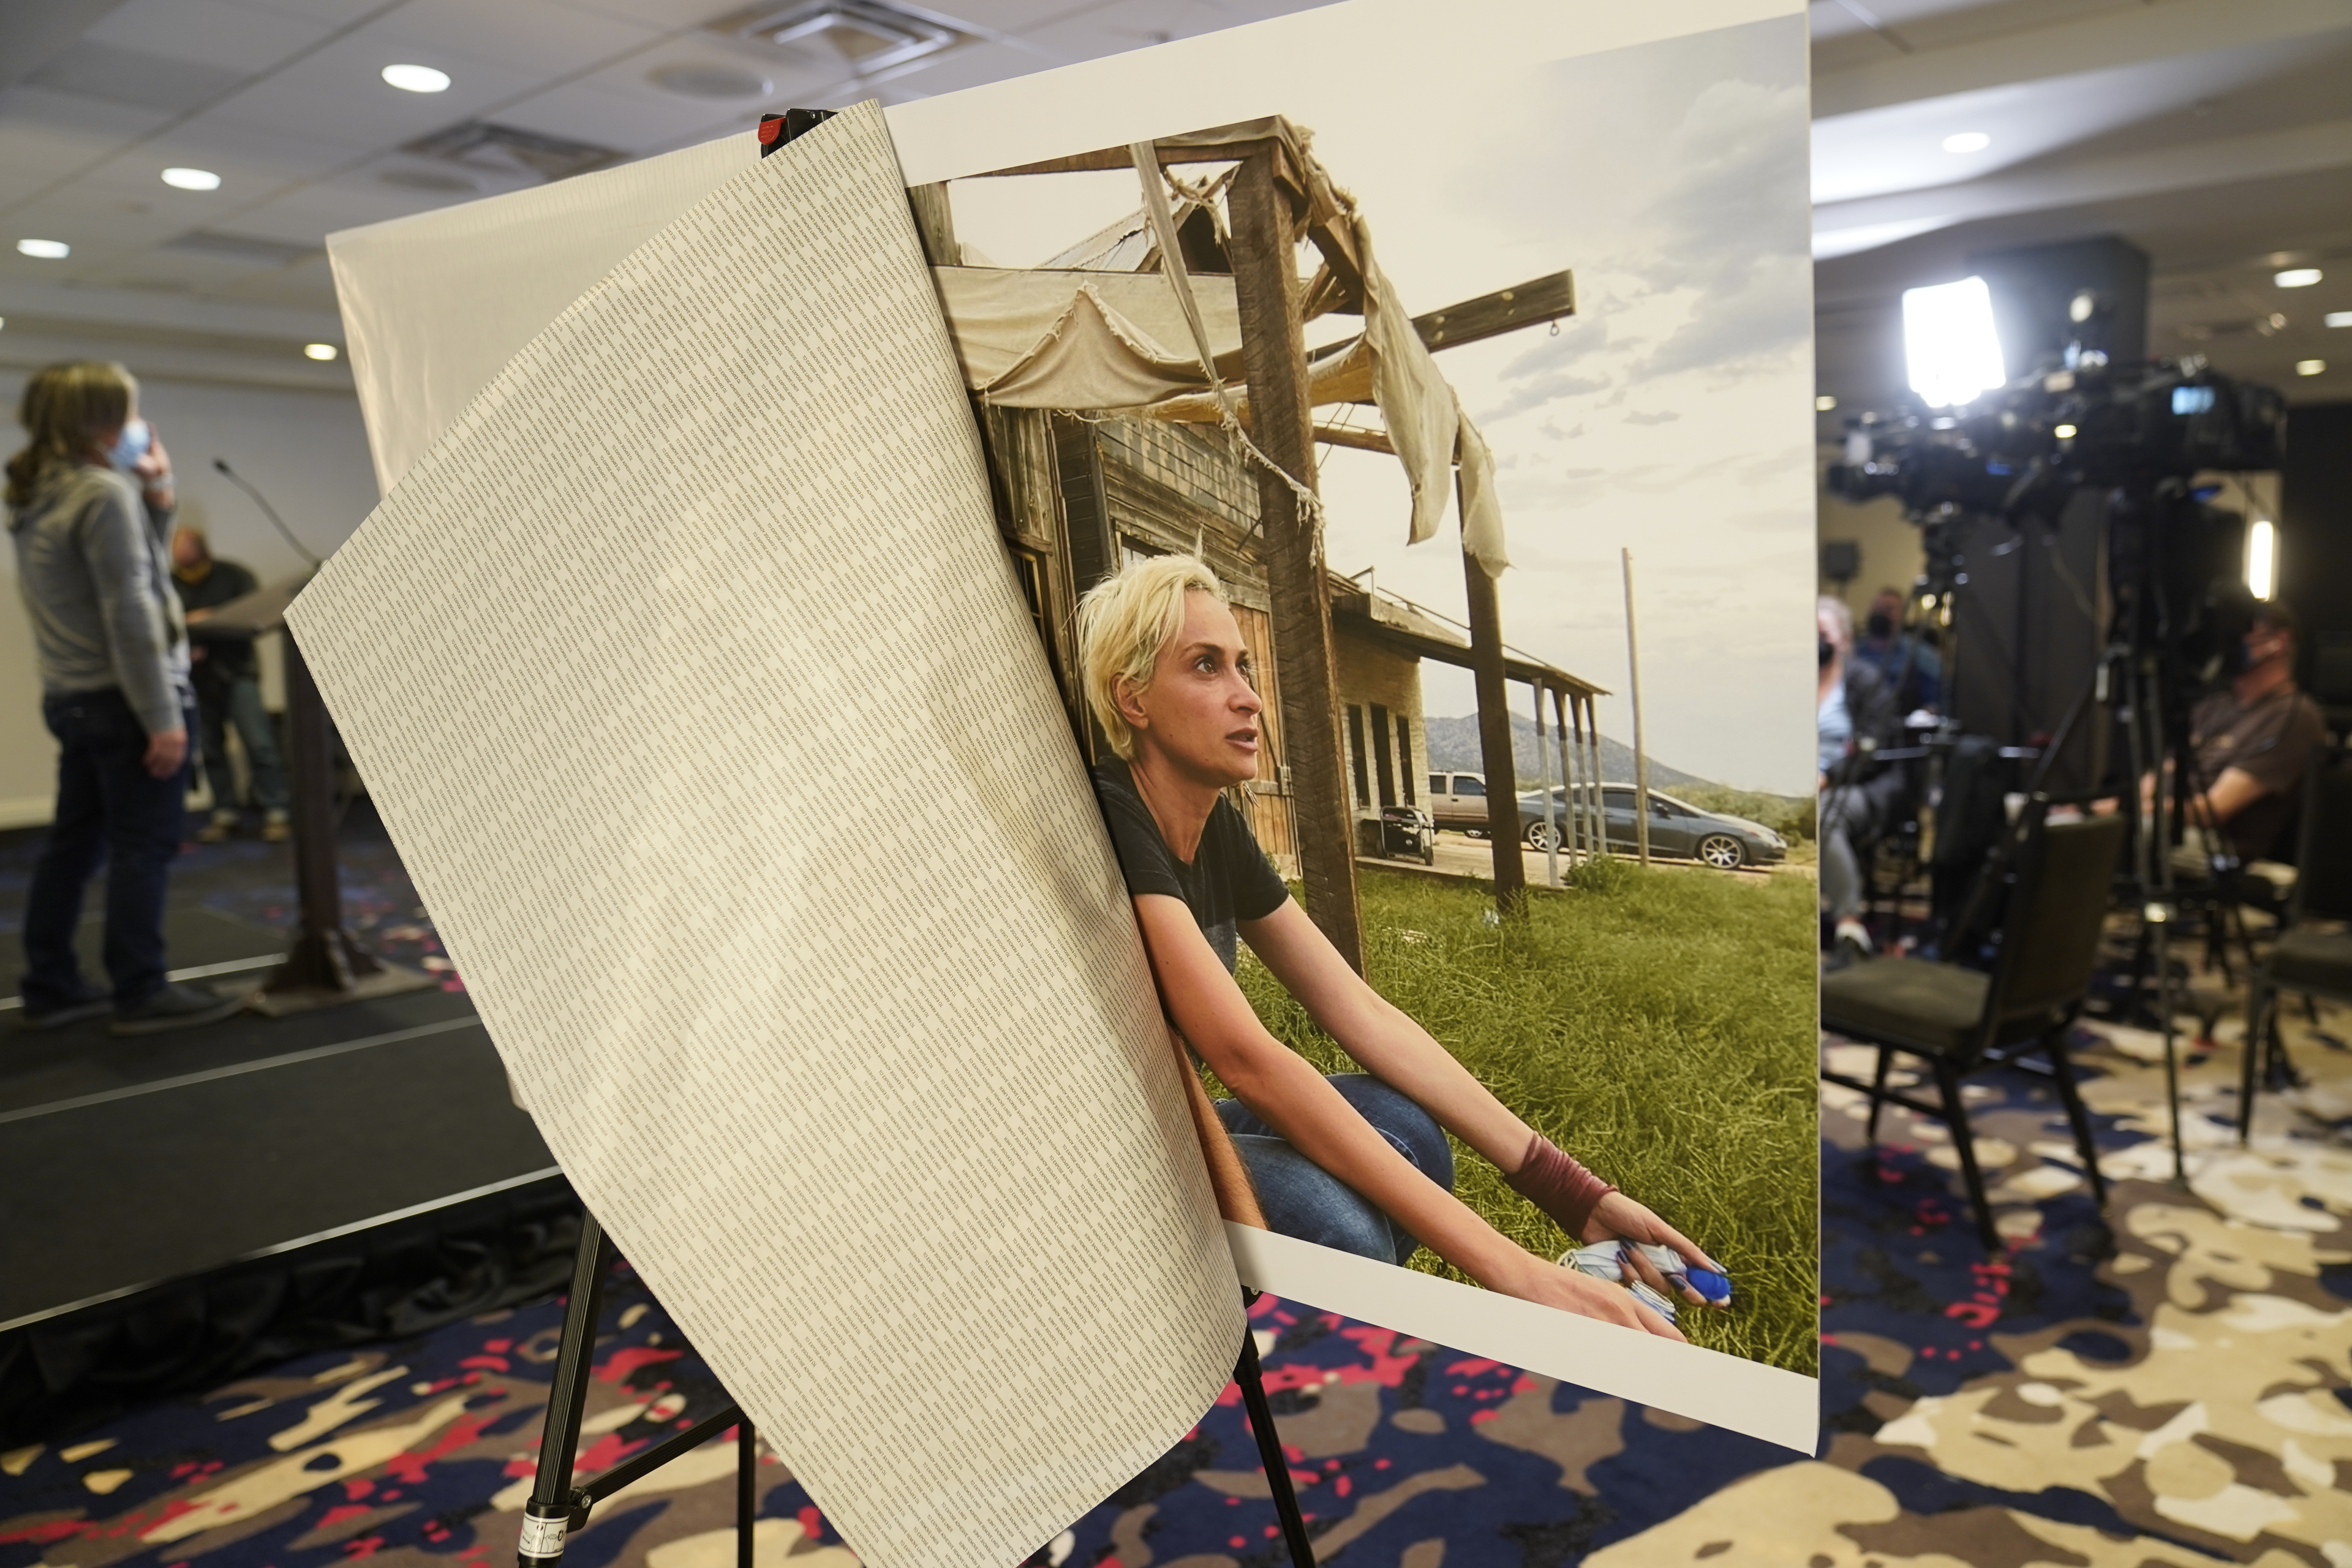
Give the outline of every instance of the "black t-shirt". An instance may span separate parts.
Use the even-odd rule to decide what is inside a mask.
[[[215,559],[204,578],[193,584],[174,572],[173,582],[184,611],[218,607],[254,591],[258,582],[252,571],[236,563]],[[258,669],[254,642],[250,637],[204,637],[200,625],[191,636],[206,648],[206,657],[194,665],[193,678],[199,685],[254,677]]]
[[[1256,842],[1242,815],[1222,795],[1207,820],[1192,863],[1178,860],[1136,789],[1128,764],[1113,757],[1094,769],[1095,788],[1130,897],[1155,893],[1182,900],[1229,973],[1237,963],[1237,921],[1260,919],[1276,910],[1288,897],[1286,887]]]

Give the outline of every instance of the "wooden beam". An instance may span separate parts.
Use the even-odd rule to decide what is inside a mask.
[[[1482,761],[1488,803],[1488,831],[1498,913],[1509,918],[1521,910],[1525,903],[1525,868],[1520,848],[1516,776],[1498,597],[1496,582],[1478,560],[1465,550],[1463,555]]]
[[[1412,323],[1426,345],[1433,351],[1462,345],[1575,314],[1573,272],[1564,270],[1416,317]]]
[[[1120,145],[990,171],[971,177],[982,178],[1134,168],[1131,148]],[[1229,143],[1172,146],[1163,143],[1157,148],[1161,166],[1239,162],[1267,144],[1262,136]]]
[[[1315,439],[1330,445],[1394,456],[1395,450],[1391,438],[1383,432],[1318,425],[1314,431]]]
[[[1282,729],[1290,776],[1300,870],[1307,912],[1346,961],[1362,971],[1362,950],[1351,820],[1346,790],[1323,539],[1318,516],[1280,474],[1254,460],[1247,465],[1256,480],[1270,601]],[[1313,434],[1289,199],[1280,182],[1276,147],[1264,144],[1243,162],[1228,189],[1232,258],[1255,441],[1264,455],[1311,492],[1315,483]]]

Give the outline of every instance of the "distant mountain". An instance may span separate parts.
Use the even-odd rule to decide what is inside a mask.
[[[1449,718],[1425,718],[1429,768],[1483,772],[1483,759],[1475,715]],[[1514,763],[1520,790],[1533,789],[1537,775],[1537,737],[1532,719],[1516,712],[1512,716]],[[1603,735],[1600,740],[1603,782],[1632,783],[1634,778],[1633,748]],[[1706,784],[1712,782],[1667,766],[1652,757],[1648,767],[1652,787],[1665,789]],[[1558,744],[1548,725],[1545,741],[1549,761],[1545,777],[1558,773]]]

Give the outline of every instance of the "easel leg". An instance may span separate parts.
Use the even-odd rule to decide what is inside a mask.
[[[757,1506],[757,1436],[747,1414],[738,1425],[737,1530],[737,1568],[752,1568],[754,1551],[754,1521]]]
[[[1316,1558],[1296,1496],[1263,1383],[1262,1371],[1254,1334],[1246,1330],[1234,1376],[1242,1391],[1245,1407],[1294,1568],[1315,1568]]]
[[[536,1477],[527,1507],[518,1550],[519,1568],[553,1568],[562,1559],[567,1531],[573,1513],[572,1475],[605,1279],[614,1250],[593,1216],[583,1211],[580,1240],[551,1386]]]

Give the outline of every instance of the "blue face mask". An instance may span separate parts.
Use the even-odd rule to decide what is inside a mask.
[[[152,431],[145,420],[134,418],[126,423],[117,442],[110,455],[112,465],[120,470],[129,472],[134,464],[147,453],[152,444]]]

